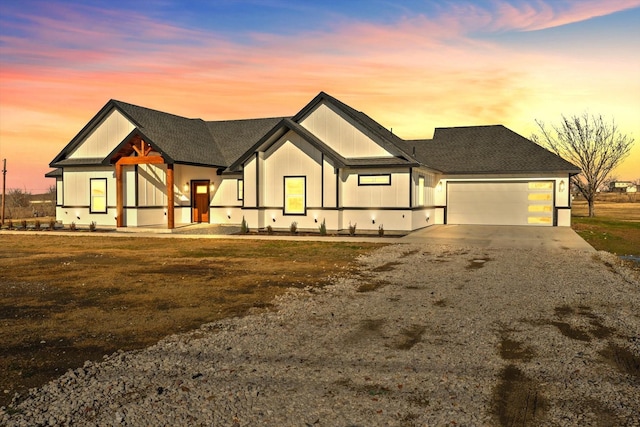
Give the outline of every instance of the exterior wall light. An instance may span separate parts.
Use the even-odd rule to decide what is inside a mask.
[[[565,188],[565,182],[563,179],[561,182],[560,180],[559,186],[559,190],[560,192],[564,192]]]
[[[437,183],[436,190],[439,192],[443,191],[442,190],[442,183],[441,181]]]
[[[375,219],[372,219],[372,224],[375,224]]]
[[[213,183],[211,183],[210,186],[210,191],[213,192],[215,188],[215,184]]]
[[[430,217],[428,214],[426,217],[426,221],[429,222],[430,218]]]
[[[184,184],[183,191],[186,192],[189,190],[189,184],[188,182]]]

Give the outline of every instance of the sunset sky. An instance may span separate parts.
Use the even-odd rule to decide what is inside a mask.
[[[194,0],[102,1],[25,0],[0,2],[0,160],[7,158],[7,187],[24,189],[35,194],[46,191],[55,181],[44,178],[49,162],[111,98],[184,116],[213,120],[293,115],[322,90],[367,114],[403,138],[431,138],[435,127],[502,124],[527,137],[536,131],[535,119],[554,124],[564,115],[591,113],[614,119],[622,131],[637,140],[631,155],[614,173],[619,179],[640,179],[640,0],[458,0],[363,0],[341,1],[259,0]]]

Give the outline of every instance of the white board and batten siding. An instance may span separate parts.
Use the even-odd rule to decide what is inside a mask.
[[[108,166],[103,167],[78,167],[63,170],[62,190],[64,201],[59,211],[60,215],[57,219],[62,220],[64,224],[69,224],[73,222],[79,225],[88,225],[92,222],[96,222],[99,226],[114,226],[116,222],[115,218],[116,212],[116,186],[113,168]],[[90,208],[91,202],[91,179],[106,179],[106,199],[107,213],[92,213]]]
[[[321,103],[299,123],[307,129],[339,154],[346,158],[391,157],[393,156],[379,145],[373,141],[359,129],[355,123],[351,123],[340,111],[334,109],[329,105],[325,103]]]
[[[278,141],[264,153],[264,160],[261,165],[262,177],[261,192],[262,190],[261,204],[266,207],[280,207],[284,205],[284,177],[305,177],[306,185],[306,207],[320,207],[322,203],[321,197],[322,179],[322,153],[293,132],[288,132]]]
[[[112,110],[91,132],[77,148],[68,155],[69,159],[90,158],[104,158],[128,135],[134,130],[135,126],[117,110]]]
[[[166,177],[167,176],[166,165],[142,164],[138,166],[138,206],[145,207],[167,207],[167,202]]]
[[[349,172],[343,172],[341,178],[341,206],[346,208],[350,207],[385,208],[409,208],[408,204],[410,191],[410,179],[409,170],[399,171],[395,171],[372,169],[362,169],[360,170],[349,170]],[[360,177],[366,177],[369,176],[389,176],[389,185],[359,185]]]

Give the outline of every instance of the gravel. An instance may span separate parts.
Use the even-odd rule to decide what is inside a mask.
[[[0,426],[62,425],[193,426],[373,426],[606,425],[640,426],[640,285],[612,254],[594,252],[491,249],[426,245],[390,245],[358,260],[359,273],[333,278],[331,287],[295,290],[275,302],[278,309],[204,325],[193,332],[171,336],[144,350],[114,353],[99,363],[89,362],[25,396],[17,396],[9,407],[0,409]]]

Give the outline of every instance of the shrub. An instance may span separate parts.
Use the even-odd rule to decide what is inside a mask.
[[[97,225],[95,221],[92,221],[89,226],[90,231],[92,232],[96,231],[96,225]]]
[[[378,228],[378,233],[379,237],[382,237],[384,234],[384,229],[382,223]]]
[[[9,220],[8,223],[8,229],[11,230],[14,228],[14,225],[12,220]]]
[[[55,219],[51,219],[49,222],[49,229],[53,231],[54,230],[55,230],[56,221]]]
[[[297,222],[295,221],[293,221],[290,226],[290,230],[291,234],[293,234],[297,233]]]
[[[34,224],[34,228],[35,230],[39,230],[41,229],[41,225],[40,220],[38,220],[36,219]]]
[[[325,221],[325,219],[324,218],[319,228],[320,235],[325,236],[327,233]]]
[[[268,234],[271,235],[273,234],[273,227],[270,225],[269,224],[266,228]]]
[[[69,230],[72,231],[76,231],[76,226],[75,222],[72,222],[69,226]]]
[[[349,234],[350,236],[354,236],[356,233],[356,231],[357,223],[353,224],[349,223]]]
[[[249,228],[248,224],[243,216],[241,224],[240,234],[245,234],[249,233]]]
[[[21,220],[21,226],[20,228],[24,230],[26,230],[27,226],[27,221],[25,220]]]

